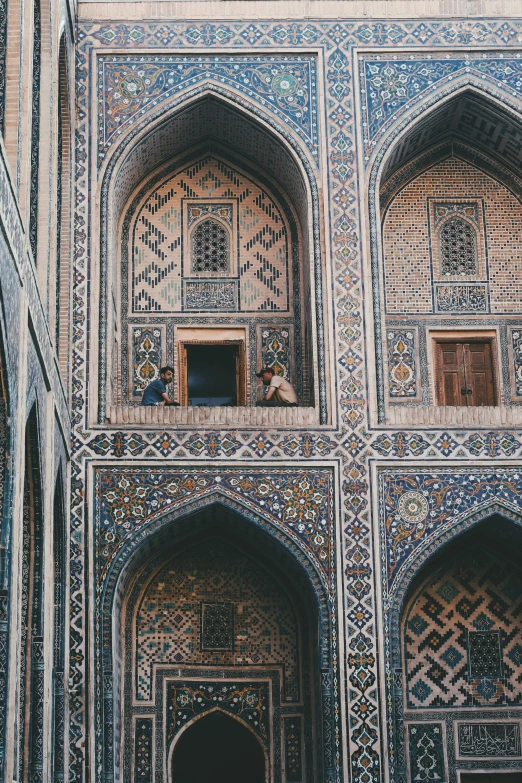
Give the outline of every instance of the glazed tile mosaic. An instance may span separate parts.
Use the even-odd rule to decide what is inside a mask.
[[[504,706],[522,703],[522,679],[516,663],[518,642],[521,632],[517,617],[522,598],[522,579],[513,575],[502,561],[494,558],[484,550],[475,550],[442,570],[436,579],[432,579],[408,608],[405,620],[404,638],[408,709],[424,709],[428,707],[493,705]]]
[[[295,614],[289,601],[278,592],[278,585],[270,584],[264,571],[242,553],[217,540],[211,540],[181,558],[169,563],[156,574],[142,599],[136,622],[136,675],[137,699],[150,699],[152,667],[156,664],[170,663],[230,665],[236,662],[245,665],[282,664],[284,669],[284,692],[286,701],[297,701],[299,697],[299,679],[296,663],[298,659],[298,629]],[[212,610],[221,609],[214,622],[222,636],[216,638],[210,627]],[[216,604],[211,601],[217,594],[224,603]]]
[[[221,161],[207,157],[169,178],[149,196],[136,215],[131,232],[132,251],[128,254],[132,261],[129,270],[129,314],[180,312],[184,309],[195,310],[232,309],[228,307],[204,307],[201,292],[198,306],[193,282],[187,282],[191,287],[189,303],[183,307],[182,281],[198,273],[203,277],[212,277],[216,272],[237,279],[237,292],[231,301],[241,312],[264,311],[278,311],[286,314],[290,310],[288,230],[280,210],[268,194],[252,181]],[[204,210],[206,198],[230,200],[230,220],[220,219],[232,229],[232,206],[240,235],[238,254],[227,260],[223,270],[206,270],[198,268],[193,256],[193,235],[201,223],[191,227],[188,215],[187,236],[183,239],[183,209],[187,197],[193,200],[200,199]],[[228,239],[229,246],[238,242],[235,229]],[[187,208],[193,212],[196,204],[192,203]]]
[[[362,108],[365,112],[364,152],[368,165],[378,158],[385,133],[460,85],[478,83],[507,106],[520,106],[519,64],[516,53],[522,31],[520,20],[426,20],[390,21],[295,21],[81,23],[78,28],[77,95],[80,119],[77,130],[76,231],[73,407],[75,448],[72,483],[71,618],[71,742],[70,780],[81,780],[85,764],[85,671],[87,655],[84,626],[86,579],[83,550],[86,465],[109,459],[179,461],[184,466],[170,488],[166,471],[148,479],[142,464],[96,474],[99,545],[97,567],[101,585],[132,536],[152,527],[166,509],[219,492],[243,508],[263,514],[279,530],[285,529],[296,546],[308,556],[330,590],[337,579],[342,580],[346,667],[346,725],[331,728],[333,745],[344,746],[353,783],[370,783],[383,777],[381,733],[387,716],[378,717],[380,688],[391,688],[391,671],[380,673],[376,650],[376,630],[387,623],[375,614],[369,464],[383,458],[398,460],[413,457],[432,464],[424,475],[409,467],[390,479],[394,490],[380,495],[383,526],[384,581],[391,591],[411,560],[437,534],[460,524],[466,513],[497,505],[515,516],[519,505],[517,472],[489,471],[486,481],[468,467],[444,469],[443,489],[432,487],[440,460],[517,459],[522,451],[520,432],[435,426],[419,432],[408,427],[382,431],[369,420],[367,398],[368,345],[363,330],[361,239],[358,184],[359,129],[352,118]],[[151,428],[91,428],[87,379],[88,257],[91,194],[97,185],[90,178],[88,143],[95,127],[99,135],[98,164],[104,164],[118,140],[153,112],[169,111],[180,92],[201,85],[213,89],[231,88],[242,109],[264,112],[310,156],[309,166],[328,168],[328,194],[334,299],[336,373],[331,385],[338,390],[339,405],[317,430],[255,432],[240,428],[219,432],[155,431]],[[304,477],[302,461],[313,459],[333,464],[341,486],[342,552],[336,566],[328,525],[335,500],[333,490]],[[410,724],[407,731],[412,775],[429,755],[439,781],[448,779],[435,728],[443,726],[420,716],[413,726],[425,727],[414,747]],[[93,769],[103,757],[104,728],[100,703],[96,707]],[[249,469],[253,459],[288,461],[296,461],[270,470],[278,476],[264,483],[261,468]],[[344,686],[337,674],[323,673],[325,689],[338,706]],[[194,459],[227,460],[227,471],[189,466]],[[300,775],[293,748],[295,729],[284,751],[296,781]],[[395,740],[391,740],[390,779],[404,775],[405,763],[396,767]],[[324,780],[340,780],[343,773],[339,750]],[[93,119],[90,80],[98,80],[100,113]],[[472,143],[479,135],[472,117],[461,129]],[[232,293],[204,291],[208,301],[232,301]],[[315,87],[318,64],[324,71],[324,101]],[[352,57],[360,68],[360,95],[355,92]],[[381,396],[387,388],[381,360],[378,383]],[[507,131],[513,151],[518,145],[515,125]],[[243,85],[234,66],[243,57],[245,64]],[[94,643],[98,659],[104,654],[97,628]],[[406,380],[406,399],[419,380]],[[203,293],[194,288],[188,298],[196,303]],[[208,49],[208,54],[194,56],[191,48]],[[316,216],[319,210],[317,198],[309,209]],[[218,53],[224,47],[234,48],[234,55]],[[165,48],[181,50],[179,55],[165,54]],[[334,323],[327,323],[326,333],[334,335]],[[514,49],[500,56],[499,47]],[[369,49],[360,56],[352,48]],[[104,687],[99,671],[96,687]],[[429,55],[418,50],[429,46]]]

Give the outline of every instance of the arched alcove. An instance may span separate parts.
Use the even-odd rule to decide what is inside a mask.
[[[513,368],[508,365],[511,335],[498,328],[499,322],[520,311],[522,304],[519,269],[522,265],[517,239],[522,223],[522,184],[517,140],[522,137],[522,123],[514,111],[472,86],[455,86],[453,92],[433,99],[421,115],[417,106],[404,130],[396,128],[387,138],[376,158],[371,174],[370,204],[376,232],[372,249],[379,419],[391,423],[401,414],[396,405],[409,405],[414,423],[428,423],[431,407],[444,407],[449,417],[453,408],[513,406],[518,400]],[[487,390],[479,388],[472,365],[479,350],[488,380]],[[448,361],[448,350],[462,351],[462,359]]]
[[[259,362],[274,364],[296,384],[301,405],[319,405],[323,421],[326,415],[321,284],[322,271],[318,238],[318,210],[317,189],[311,167],[299,144],[294,148],[255,108],[236,104],[234,96],[219,95],[213,90],[192,99],[139,131],[137,140],[126,139],[105,168],[101,193],[101,305],[99,386],[100,421],[104,421],[107,404],[140,404],[141,386],[132,383],[132,375],[144,357],[155,373],[162,362],[173,364],[176,370],[174,398],[180,398],[177,368],[182,340],[177,340],[178,329],[202,330],[201,335],[192,335],[191,340],[211,342],[208,329],[218,338],[236,340],[244,345],[244,384],[247,390],[246,404],[253,404],[257,398],[257,382],[253,373]],[[229,221],[230,271],[194,270],[191,261],[190,209],[199,205],[205,210],[223,206],[223,226]],[[133,244],[134,221],[148,201],[147,249]],[[138,275],[140,304],[135,310],[128,275],[136,254],[147,259]],[[120,324],[118,333],[113,331],[112,324]],[[223,332],[235,332],[228,339]]]
[[[25,463],[24,467],[21,572],[21,581],[19,640],[20,661],[19,672],[19,712],[17,718],[17,764],[19,779],[25,781],[34,779],[39,780],[43,774],[44,748],[41,738],[43,733],[44,691],[44,608],[43,604],[44,586],[44,538],[43,495],[39,430],[37,402],[32,407],[25,428]]]
[[[266,783],[266,762],[264,750],[252,729],[239,720],[220,710],[213,710],[194,721],[181,732],[178,739],[174,742],[170,756],[169,770],[171,783],[189,783],[195,779],[200,783],[212,783],[216,781],[226,781],[230,783],[243,783],[247,780],[251,783]],[[201,748],[205,748],[205,753],[201,753]]]
[[[445,773],[446,765],[471,771],[494,769],[500,758],[504,771],[517,769],[519,726],[508,721],[522,719],[522,571],[518,555],[522,542],[522,526],[495,513],[456,535],[427,558],[410,580],[402,605],[395,605],[392,614],[400,618],[398,625],[392,617],[392,663],[395,679],[393,695],[395,736],[393,755],[397,773],[412,782],[429,761],[435,774]]]
[[[53,628],[53,708],[52,712],[53,728],[52,734],[53,740],[52,771],[54,779],[59,780],[64,778],[66,763],[65,743],[66,731],[66,698],[65,694],[66,672],[67,586],[67,538],[65,504],[66,500],[64,484],[64,467],[60,462],[55,483],[53,502],[53,591],[54,605]]]
[[[12,528],[10,471],[12,463],[10,458],[12,430],[10,426],[10,396],[11,380],[8,375],[4,336],[3,303],[3,295],[0,288],[0,301],[2,305],[2,317],[0,321],[0,507],[2,511],[2,519],[0,545],[0,615],[3,619],[2,626],[0,630],[0,716],[6,716],[6,705],[9,689],[8,679],[10,622],[9,601],[12,590],[11,570],[12,566]],[[5,744],[7,723],[4,719],[0,719],[0,743]]]
[[[120,576],[109,615],[103,620],[105,649],[110,650],[109,626],[115,642],[112,657],[104,659],[104,699],[105,727],[111,726],[111,747],[116,748],[114,760],[105,757],[104,769],[116,778],[129,776],[137,761],[152,763],[151,744],[154,735],[156,782],[168,779],[168,753],[175,736],[190,720],[216,706],[252,726],[270,761],[269,781],[281,781],[281,759],[291,745],[291,763],[305,774],[319,777],[330,767],[332,734],[325,724],[330,720],[319,684],[329,670],[330,619],[306,572],[304,558],[295,559],[283,545],[233,510],[216,503],[169,524],[143,542]]]

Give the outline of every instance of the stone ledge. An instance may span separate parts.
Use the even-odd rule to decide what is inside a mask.
[[[253,407],[176,407],[154,406],[111,406],[109,420],[110,425],[139,425],[151,427],[169,425],[192,428],[199,426],[236,429],[252,427],[279,428],[317,427],[319,423],[319,413],[317,409],[310,407],[257,408]]]
[[[416,426],[422,427],[433,426],[447,428],[473,428],[477,427],[492,428],[522,426],[522,405],[508,406],[458,407],[448,406],[444,407],[432,406],[394,406],[390,405],[387,412],[386,424],[391,426],[405,428]]]
[[[187,0],[155,0],[148,2],[137,0],[111,0],[107,3],[96,0],[84,0],[78,3],[79,20],[118,21],[170,19],[181,20],[212,19],[227,20],[256,19],[313,20],[318,19],[339,20],[352,19],[383,20],[433,18],[456,18],[468,20],[475,18],[519,17],[521,4],[516,0]]]

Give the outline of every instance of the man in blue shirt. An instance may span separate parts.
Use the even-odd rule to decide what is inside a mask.
[[[161,404],[178,406],[178,403],[170,399],[166,391],[166,386],[173,381],[173,368],[169,366],[165,366],[160,369],[160,377],[151,382],[144,391],[141,404],[143,406],[149,406]]]

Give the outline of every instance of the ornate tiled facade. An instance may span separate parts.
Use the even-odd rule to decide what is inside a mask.
[[[33,194],[32,231],[22,204],[32,122],[6,128],[0,170],[3,387],[9,411],[0,440],[12,459],[0,464],[5,483],[0,596],[0,625],[0,778],[19,779],[20,754],[12,741],[27,705],[4,684],[26,674],[14,630],[34,607],[15,608],[18,587],[41,579],[17,537],[27,416],[37,406],[45,509],[55,508],[50,493],[71,452],[63,502],[68,514],[68,581],[54,575],[50,531],[44,530],[44,569],[59,591],[45,604],[43,645],[34,649],[34,737],[65,725],[69,781],[128,780],[159,783],[168,776],[168,757],[184,727],[215,709],[254,726],[274,783],[412,781],[457,782],[460,771],[520,771],[520,631],[517,569],[501,557],[503,518],[514,543],[522,518],[520,462],[522,439],[516,415],[522,398],[519,259],[522,24],[518,18],[444,17],[317,18],[275,9],[246,18],[172,19],[164,8],[152,22],[129,3],[105,9],[80,3],[75,51],[73,304],[70,398],[54,357],[51,298],[53,213],[55,149],[45,146],[58,98],[57,86],[30,102],[40,122],[40,200]],[[258,397],[254,368],[273,363],[297,388],[300,400],[317,409],[316,425],[251,424],[248,417],[189,425],[131,424],[126,404],[138,404],[144,385],[176,356],[178,317],[189,329],[241,328],[248,351],[250,404]],[[431,331],[495,332],[499,410],[471,426],[465,415],[450,425],[439,410],[424,426],[412,417],[433,407]],[[259,559],[262,553],[316,615],[315,674],[296,685],[296,625]],[[493,514],[498,522],[488,571],[475,542],[455,566],[441,558],[442,546],[455,547],[458,534],[477,535]],[[52,778],[52,757],[37,739],[30,779]],[[51,659],[63,666],[66,709],[51,700]],[[233,544],[213,559],[207,531],[222,524]],[[211,262],[186,260],[197,243],[219,243],[220,258]],[[437,241],[438,222],[453,214],[468,220],[476,234],[454,228]],[[68,607],[66,648],[60,639],[54,605]],[[306,699],[321,710],[321,741],[312,753],[316,731]],[[211,218],[220,226],[192,238],[193,221]],[[33,80],[43,91],[55,83],[46,71]],[[39,245],[36,272],[26,236]],[[123,408],[118,425],[110,417],[113,406]]]

